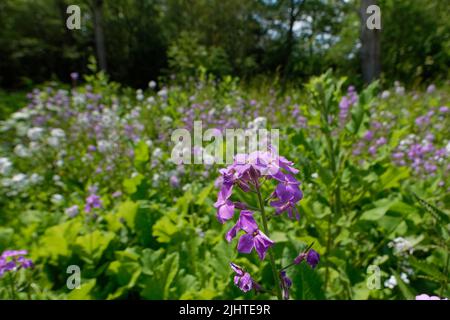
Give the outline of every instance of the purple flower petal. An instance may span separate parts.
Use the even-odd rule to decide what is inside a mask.
[[[254,239],[254,243],[255,249],[259,256],[260,260],[264,260],[267,251],[272,245],[273,247],[274,242],[268,238],[265,234],[260,231],[258,231],[258,235],[256,235]]]
[[[238,252],[243,253],[247,253],[247,254],[251,252],[254,246],[254,239],[252,234],[245,234],[240,237],[237,248]]]

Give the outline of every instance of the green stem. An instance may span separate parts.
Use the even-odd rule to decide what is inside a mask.
[[[330,162],[330,167],[333,174],[334,181],[335,185],[333,192],[333,198],[332,208],[333,212],[337,219],[341,216],[341,204],[340,181],[339,174],[338,165],[337,161],[335,157],[335,150],[333,146],[333,142],[330,130],[325,130],[325,135]],[[326,249],[327,257],[327,261],[325,275],[325,285],[324,283],[325,290],[327,290],[329,281],[329,255],[333,245],[332,240],[332,232],[331,228],[333,220],[331,213],[328,217],[327,226],[327,245]]]
[[[442,285],[440,291],[440,296],[442,297],[443,294],[445,289],[447,289],[448,277],[447,277],[450,260],[450,254],[447,246],[446,245],[447,249],[447,253],[446,262],[444,270],[445,280]]]
[[[277,296],[279,300],[282,300],[282,294],[280,284],[281,286],[280,278],[276,267],[275,262],[271,248],[269,248],[268,253],[271,267],[275,283],[276,290]],[[265,234],[269,237],[269,234],[266,214],[265,216],[264,204],[258,184],[256,182],[256,188],[259,204],[260,206],[263,225],[264,230]]]
[[[14,285],[14,279],[11,273],[12,272],[8,272],[9,277],[9,281],[11,292],[11,298],[12,300],[16,300],[15,290]]]

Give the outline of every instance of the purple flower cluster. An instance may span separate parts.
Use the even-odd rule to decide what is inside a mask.
[[[389,130],[389,126],[384,125],[378,121],[374,121],[370,123],[370,128],[366,131],[361,140],[357,142],[353,148],[353,152],[352,152],[354,156],[358,156],[364,154],[368,154],[373,157],[377,155],[378,150],[387,143],[387,139],[384,137]]]
[[[295,119],[295,127],[306,128],[307,126],[307,118],[301,114],[300,109],[298,105],[294,105],[294,108],[291,114],[293,119]]]
[[[294,264],[299,264],[303,261],[306,260],[307,263],[314,269],[319,262],[320,258],[319,252],[318,254],[314,249],[309,249],[307,253],[300,253],[294,260]]]
[[[91,194],[86,198],[85,211],[89,213],[94,208],[100,208],[102,207],[102,203],[100,198],[98,195],[94,194]]]
[[[233,218],[236,209],[241,211],[235,224],[226,234],[225,239],[230,243],[242,230],[244,234],[240,236],[237,246],[238,252],[247,254],[255,250],[260,260],[264,260],[268,251],[275,243],[268,237],[264,206],[261,194],[261,184],[268,180],[277,181],[277,186],[267,199],[275,210],[275,216],[286,212],[289,218],[300,218],[296,205],[304,196],[300,188],[300,182],[294,177],[299,171],[293,167],[293,163],[283,157],[276,154],[272,151],[268,152],[255,151],[249,154],[239,154],[235,156],[233,163],[226,168],[220,170],[221,176],[221,183],[220,188],[215,206],[217,210],[217,219],[221,224]],[[252,192],[257,193],[264,227],[263,233],[255,219],[255,212],[250,210],[247,204],[230,200],[235,187],[246,193]],[[254,288],[255,284],[250,275],[232,262],[231,266],[236,274],[234,282],[242,291],[246,292]],[[279,272],[275,270],[274,260],[271,256],[271,264],[275,279],[279,280],[281,291],[279,296],[288,299],[289,295],[289,287],[293,284],[283,269]],[[309,264],[316,266],[319,258],[318,254],[314,255],[315,251],[311,250],[306,256]]]
[[[437,148],[433,142],[434,138],[434,134],[429,134],[423,139],[421,139],[415,135],[410,135],[401,141],[392,154],[393,161],[398,165],[403,166],[410,165],[416,174],[423,176],[431,176],[435,175],[438,169],[445,161],[448,156],[448,153],[445,147],[441,148]],[[449,171],[449,167],[443,169]]]
[[[242,230],[246,233],[240,237],[237,248],[238,252],[247,254],[252,252],[254,248],[260,259],[264,260],[267,250],[275,243],[270,239],[259,229],[257,224],[253,217],[253,212],[246,210],[242,210],[239,218],[237,222],[233,228],[229,230],[225,237],[229,243],[236,235],[238,231]]]
[[[253,289],[257,291],[261,288],[260,287],[251,277],[249,273],[244,271],[241,267],[233,263],[229,263],[231,267],[235,273],[234,280],[235,285],[239,287],[243,292],[247,292]]]
[[[0,278],[8,271],[12,272],[16,271],[21,268],[27,269],[33,267],[33,263],[30,259],[24,258],[29,253],[25,250],[5,250],[0,257]]]
[[[278,182],[277,187],[270,197],[275,200],[270,203],[276,210],[277,215],[286,211],[291,219],[294,215],[299,220],[299,215],[295,205],[299,201],[304,197],[299,187],[300,183],[293,175],[298,173],[299,171],[293,167],[293,163],[289,161],[285,158],[277,155],[273,152],[264,152],[256,151],[248,155],[244,154],[237,154],[233,164],[224,169],[220,170],[222,178],[222,183],[215,206],[217,209],[217,219],[222,223],[232,218],[234,214],[236,204],[230,200],[233,188],[236,186],[245,192],[250,192],[259,187],[263,180],[274,180]]]
[[[348,119],[350,108],[357,103],[358,99],[358,96],[356,91],[355,90],[354,86],[349,86],[347,92],[347,94],[341,98],[341,100],[339,104],[339,120],[340,126],[344,126],[346,122]]]
[[[444,176],[450,172],[450,167],[447,160],[450,154],[450,144],[448,141],[446,146],[440,146],[436,144],[436,134],[439,134],[439,128],[440,124],[445,123],[445,118],[449,110],[445,106],[437,109],[433,108],[426,112],[426,114],[419,116],[415,119],[416,130],[417,134],[410,134],[401,140],[392,153],[392,158],[395,163],[400,166],[410,166],[416,175],[422,177],[435,176],[441,167]],[[445,183],[442,180],[440,184],[442,187]]]

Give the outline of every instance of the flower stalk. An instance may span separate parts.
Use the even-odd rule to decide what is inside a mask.
[[[277,296],[279,300],[282,300],[281,284],[279,274],[277,270],[272,250],[270,248],[268,251],[269,259],[274,279],[274,281],[276,289]],[[262,198],[260,190],[260,187],[256,181],[256,190],[259,204],[260,208],[264,231],[267,236],[270,236],[268,228],[267,219],[265,212],[263,199]]]

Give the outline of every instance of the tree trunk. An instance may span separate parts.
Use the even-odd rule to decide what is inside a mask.
[[[380,53],[380,42],[381,30],[375,29],[371,30],[366,26],[366,22],[369,16],[366,11],[368,6],[372,5],[376,5],[377,0],[361,0],[360,12],[361,24],[361,63],[363,79],[365,83],[369,83],[379,78],[381,70]]]
[[[306,0],[304,0],[298,4],[298,7],[296,11],[296,5],[295,0],[290,0],[289,13],[289,23],[286,41],[285,48],[283,66],[283,83],[285,83],[287,79],[290,68],[290,62],[295,39],[294,34],[294,25],[298,18],[301,12],[301,8]]]
[[[94,5],[93,9],[94,13],[94,23],[95,41],[97,57],[100,69],[106,71],[107,71],[106,55],[105,46],[104,36],[102,22],[102,16],[103,0],[94,0]]]

